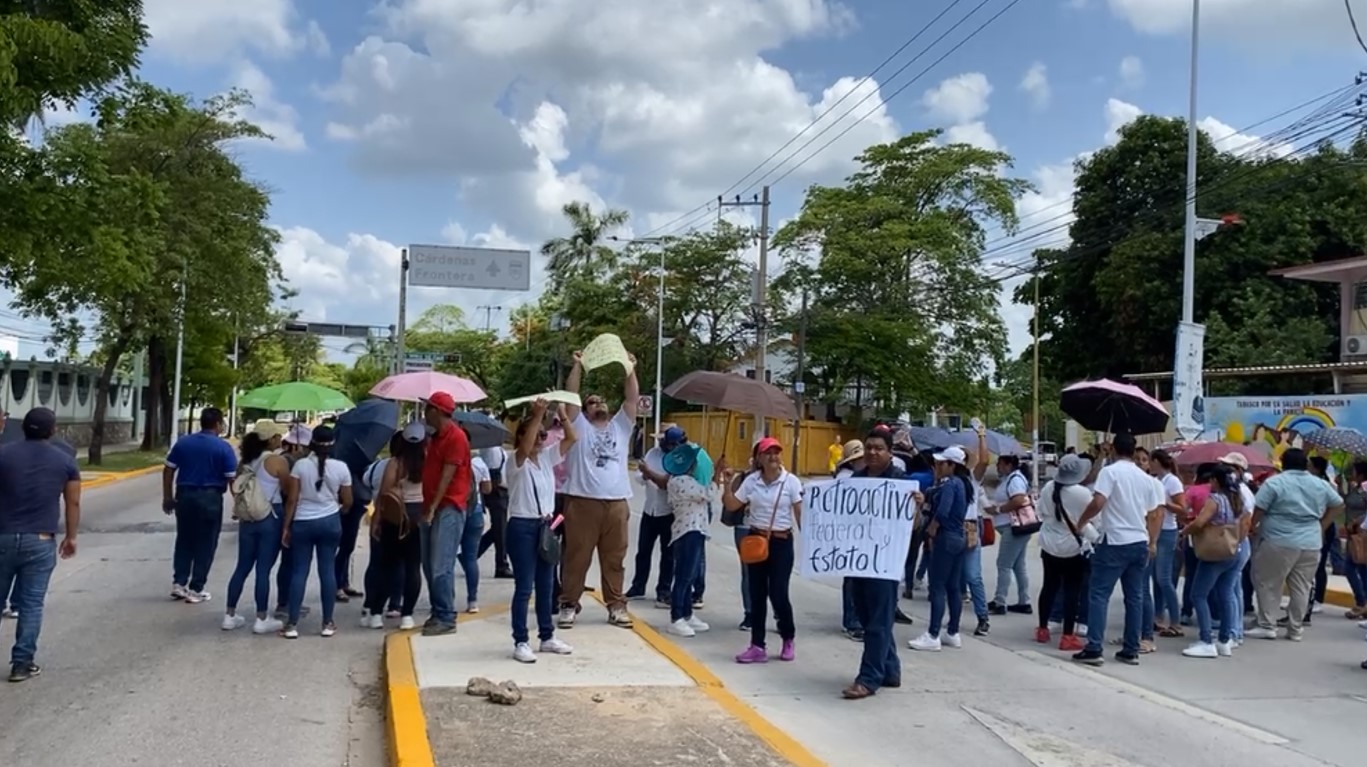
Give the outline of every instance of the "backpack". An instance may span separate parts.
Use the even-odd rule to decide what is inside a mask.
[[[244,466],[238,476],[234,478],[231,488],[234,500],[233,509],[234,517],[243,522],[258,522],[264,520],[274,512],[274,508],[261,489],[257,473],[258,469],[264,465],[264,458],[249,466]]]

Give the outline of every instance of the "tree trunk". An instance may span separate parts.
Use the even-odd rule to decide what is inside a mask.
[[[95,403],[90,444],[88,448],[88,463],[93,466],[101,465],[109,398],[110,385],[118,363],[126,351],[128,340],[120,338],[111,346],[97,381]]]
[[[164,343],[160,337],[154,337],[148,340],[147,376],[148,384],[144,404],[145,408],[144,435],[141,450],[152,451],[165,446],[167,433],[161,405],[162,401],[161,392],[165,384],[165,354]]]

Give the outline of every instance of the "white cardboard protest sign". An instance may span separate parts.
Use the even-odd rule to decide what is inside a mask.
[[[860,577],[900,581],[909,549],[916,508],[914,495],[919,489],[919,482],[899,479],[867,478],[846,478],[813,482],[805,485],[802,515],[801,551],[798,558],[800,575],[805,578]]]

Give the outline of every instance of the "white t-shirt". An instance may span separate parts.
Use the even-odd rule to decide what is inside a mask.
[[[508,482],[510,518],[528,518],[535,519],[553,514],[555,505],[555,490],[554,467],[565,460],[558,445],[543,447],[534,462],[530,457],[519,466],[514,455],[503,469]]]
[[[491,475],[489,467],[485,461],[481,456],[476,455],[471,458],[472,481],[477,488],[482,482],[491,482]]]
[[[645,498],[642,515],[654,517],[666,516],[672,513],[668,501],[668,491],[649,479],[643,479],[645,490]],[[665,474],[663,464],[664,452],[660,447],[653,447],[645,455],[643,460],[647,467],[655,474]]]
[[[295,520],[310,520],[323,518],[340,512],[340,491],[342,487],[350,487],[352,483],[351,473],[344,462],[330,457],[326,460],[322,487],[315,487],[319,478],[317,457],[310,456],[297,462],[291,471],[291,475],[299,484],[299,496],[294,517]]]
[[[1165,499],[1168,503],[1176,496],[1185,492],[1185,488],[1179,478],[1171,473],[1167,473],[1160,479],[1164,492]],[[1162,530],[1176,530],[1179,526],[1176,513],[1169,509],[1163,516]]]
[[[1029,496],[1030,488],[1029,482],[1021,471],[1014,471],[997,485],[993,501],[996,506],[1000,507],[1005,505],[1013,496],[1020,495]],[[1010,527],[1012,519],[1009,513],[1000,513],[993,516],[993,522],[998,529]]]
[[[479,456],[484,462],[487,468],[491,470],[497,470],[505,468],[508,461],[508,453],[502,446],[480,449]],[[501,487],[507,487],[506,477],[503,477],[497,485]]]
[[[629,499],[634,495],[628,473],[629,446],[633,429],[632,419],[620,409],[604,428],[596,428],[581,411],[574,423],[577,439],[566,457],[568,472],[563,492],[568,495],[601,500],[618,500]]]
[[[1067,522],[1058,518],[1053,500],[1054,482],[1050,481],[1041,491],[1039,502],[1039,516],[1043,524],[1040,533],[1040,544],[1043,551],[1054,557],[1069,558],[1082,554],[1082,546],[1072,532]],[[1092,500],[1092,493],[1084,487],[1077,485],[1062,486],[1060,496],[1064,513],[1073,523],[1074,527]],[[1089,524],[1086,529],[1079,529],[1079,534],[1085,542],[1095,535]]]
[[[1147,524],[1146,519],[1148,512],[1163,506],[1166,502],[1162,484],[1129,460],[1119,460],[1102,469],[1095,484],[1094,493],[1104,497],[1105,502],[1100,513],[1101,527],[1105,533],[1105,543],[1109,545],[1125,545],[1148,542]]]
[[[966,509],[965,520],[970,521],[978,520],[982,515],[982,511],[989,505],[982,484],[975,480],[973,483],[974,497],[973,501],[968,504]]]
[[[771,529],[778,531],[791,530],[794,526],[793,506],[803,501],[803,488],[798,478],[784,469],[772,484],[764,482],[762,472],[757,471],[748,475],[734,494],[737,500],[749,506],[746,525],[757,530]],[[770,527],[771,515],[774,521]]]

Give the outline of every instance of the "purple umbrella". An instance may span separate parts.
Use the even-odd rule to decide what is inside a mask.
[[[1128,432],[1137,435],[1165,432],[1170,414],[1162,404],[1135,386],[1108,379],[1077,382],[1062,390],[1060,406],[1063,412],[1087,430],[1112,433]]]

